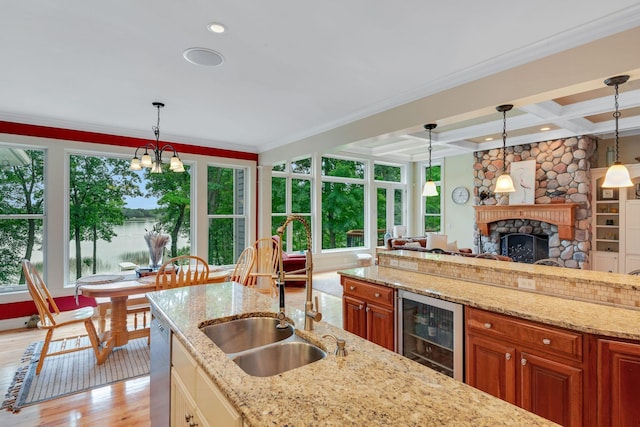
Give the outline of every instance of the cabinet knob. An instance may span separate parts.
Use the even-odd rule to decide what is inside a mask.
[[[505,358],[507,360],[511,360],[512,356],[510,353],[506,353]]]
[[[542,343],[545,345],[549,345],[551,344],[551,340],[550,339],[546,339],[546,338],[542,340]]]
[[[350,288],[349,289],[352,291],[353,291],[357,288],[356,287],[352,285],[348,287]]]
[[[521,365],[524,366],[527,364],[527,360],[524,358],[522,358],[521,361]]]
[[[374,296],[377,298],[378,298],[382,295],[381,294],[377,292],[373,294],[375,295]]]
[[[361,306],[360,304],[358,307],[358,310],[362,310],[363,308],[362,304]]]
[[[194,422],[191,422],[189,425],[189,427],[198,427],[198,424]]]
[[[185,417],[185,422],[189,422],[193,419],[193,415],[189,414],[186,414]]]
[[[488,323],[484,323],[484,325],[483,325],[485,329],[490,329],[492,326],[492,324],[487,322]]]
[[[369,312],[370,310],[370,308],[368,307],[366,307],[366,312]]]

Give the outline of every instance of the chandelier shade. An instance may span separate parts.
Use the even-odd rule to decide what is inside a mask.
[[[608,86],[613,86],[615,89],[615,111],[613,115],[615,122],[615,161],[606,172],[605,179],[602,185],[603,188],[614,188],[629,187],[634,185],[631,180],[627,169],[619,160],[619,126],[618,122],[621,115],[619,108],[618,97],[619,99],[619,85],[627,82],[629,78],[628,74],[609,78],[603,82]]]
[[[175,149],[172,145],[168,144],[161,145],[159,140],[160,136],[159,124],[160,120],[160,109],[164,107],[164,104],[160,102],[153,102],[152,104],[157,110],[157,125],[152,127],[156,142],[155,143],[148,143],[142,146],[137,147],[133,157],[130,163],[129,170],[135,171],[139,171],[145,168],[150,169],[150,173],[162,173],[162,154],[166,151],[172,151],[173,155],[170,161],[169,170],[176,172],[185,172],[184,166]],[[144,154],[138,159],[138,151],[144,148]]]

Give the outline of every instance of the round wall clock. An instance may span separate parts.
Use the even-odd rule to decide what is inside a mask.
[[[467,188],[460,186],[455,188],[454,188],[451,194],[452,200],[457,204],[465,204],[469,199],[470,194]]]

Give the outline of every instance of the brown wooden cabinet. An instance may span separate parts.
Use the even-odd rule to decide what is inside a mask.
[[[584,382],[587,375],[589,365],[583,356],[588,352],[582,334],[481,310],[465,307],[467,348],[466,353],[466,383],[553,421],[566,426],[576,426],[589,425],[592,418],[589,414],[590,409],[585,404]]]
[[[395,347],[394,326],[394,289],[349,278],[344,276],[340,279],[344,289],[343,294],[343,328],[350,332],[393,351]]]
[[[598,391],[598,426],[638,426],[640,422],[640,394],[638,390],[640,383],[640,344],[600,338],[597,342]]]

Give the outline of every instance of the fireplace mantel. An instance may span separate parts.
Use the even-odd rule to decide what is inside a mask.
[[[526,219],[546,222],[557,225],[559,237],[564,240],[573,240],[574,236],[575,210],[577,203],[561,203],[557,204],[512,205],[484,205],[474,206],[476,213],[476,223],[481,234],[489,235],[489,224],[500,220],[519,219]]]

